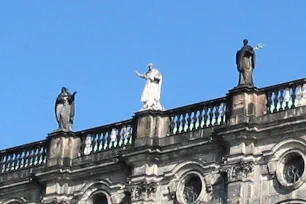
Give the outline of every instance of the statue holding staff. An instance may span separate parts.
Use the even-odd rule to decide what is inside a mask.
[[[243,40],[243,47],[239,50],[237,51],[236,56],[236,63],[239,74],[239,78],[238,87],[243,86],[254,87],[253,78],[253,71],[255,67],[255,50],[252,46],[248,45],[248,40],[244,39],[246,40]]]
[[[58,96],[56,100],[55,107],[55,114],[57,122],[58,122],[59,130],[68,131],[72,131],[73,121],[74,121],[75,107],[75,96],[77,92],[76,91],[72,94],[69,93],[67,88],[66,87],[62,87],[61,92]]]

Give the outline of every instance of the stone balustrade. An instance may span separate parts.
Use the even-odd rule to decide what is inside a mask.
[[[216,99],[199,103],[170,110],[166,111],[170,116],[170,135],[173,135],[191,131],[196,130],[203,128],[208,127],[224,124],[226,123],[226,115],[227,107],[226,103],[227,97]]]
[[[0,173],[5,173],[10,171],[14,171],[27,168],[33,168],[38,166],[42,166],[46,164],[47,154],[47,144],[45,140],[41,141],[12,148],[0,151]]]
[[[233,100],[233,95],[229,94],[225,97],[211,100],[177,108],[165,111],[161,111],[164,117],[169,118],[169,123],[161,125],[167,125],[168,134],[163,137],[172,136],[210,127],[217,127],[220,125],[233,125],[228,121],[232,114]],[[129,120],[94,128],[71,133],[74,138],[79,138],[79,142],[76,157],[88,156],[110,150],[116,149],[120,151],[128,148],[133,149],[134,141],[137,137],[137,129],[139,124],[136,117]],[[306,105],[306,78],[260,89],[252,88],[253,92],[260,94],[264,94],[265,100],[259,101],[266,104],[256,104],[264,107],[264,115],[271,114]],[[50,144],[49,139],[8,149],[0,151],[0,173],[4,173],[16,171],[21,169],[32,168],[45,165],[48,159]],[[158,123],[153,123],[159,125]]]
[[[133,120],[127,120],[121,122],[108,125],[99,127],[78,132],[75,134],[80,135],[81,139],[81,155],[87,155],[108,150],[109,149],[117,148],[121,148],[132,144],[133,126]]]
[[[266,105],[267,113],[275,113],[281,111],[286,110],[305,105],[306,103],[306,79],[299,79],[301,80],[297,80],[277,85],[264,88],[260,89],[266,93],[267,103]]]

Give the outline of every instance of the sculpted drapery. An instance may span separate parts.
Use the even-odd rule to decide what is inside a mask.
[[[78,92],[75,92],[72,94],[69,93],[67,88],[63,87],[62,88],[61,92],[58,96],[56,100],[55,107],[55,111],[56,119],[58,123],[59,127],[57,127],[61,130],[68,131],[72,131],[73,121],[74,121],[75,107],[75,94]]]
[[[244,40],[243,43],[244,44],[242,48],[236,53],[236,63],[239,74],[239,79],[238,86],[248,86],[252,87],[254,86],[253,79],[253,70],[255,67],[255,50],[249,45],[248,44],[248,40]]]
[[[141,102],[143,102],[143,106],[141,110],[163,110],[163,108],[160,102],[161,93],[162,81],[162,76],[160,72],[155,68],[154,69],[153,64],[150,63],[148,66],[148,70],[149,71],[144,74],[140,74],[136,71],[137,76],[146,79],[146,83],[141,97]]]

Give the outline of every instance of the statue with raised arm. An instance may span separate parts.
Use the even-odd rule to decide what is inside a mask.
[[[237,51],[236,56],[236,63],[239,74],[239,78],[238,87],[244,86],[253,87],[254,87],[253,78],[253,71],[255,67],[255,50],[252,46],[248,45],[248,40],[244,39],[246,40],[243,40],[243,47],[239,50]]]
[[[162,76],[160,72],[155,68],[154,67],[152,63],[148,63],[148,70],[145,74],[141,74],[136,71],[136,75],[146,80],[146,82],[141,98],[142,103],[143,101],[143,106],[141,110],[164,110],[160,102],[161,93],[162,81]]]
[[[58,96],[56,100],[55,107],[55,112],[57,123],[58,121],[59,130],[68,131],[72,131],[73,121],[74,121],[75,107],[75,96],[77,92],[76,91],[72,94],[69,93],[67,88],[66,87],[62,87],[61,92]]]

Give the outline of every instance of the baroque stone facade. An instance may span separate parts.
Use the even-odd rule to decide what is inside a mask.
[[[138,112],[129,120],[77,132],[58,131],[50,133],[45,140],[0,151],[0,204],[42,203],[47,204],[103,204],[146,203],[169,204],[175,203],[244,204],[259,204],[306,203],[305,165],[306,145],[306,114],[305,97],[306,83],[304,79],[259,89],[252,87],[239,87],[232,90],[224,97],[166,111],[158,110],[149,110]]]

